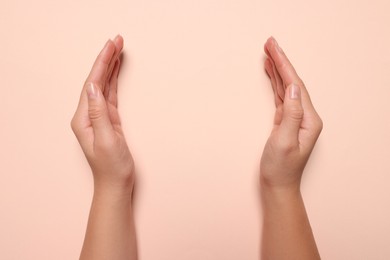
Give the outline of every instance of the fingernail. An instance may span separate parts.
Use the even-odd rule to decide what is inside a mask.
[[[300,90],[299,86],[298,86],[294,84],[293,83],[290,87],[290,99],[299,99],[300,97]]]
[[[86,89],[88,97],[92,99],[96,99],[98,95],[98,90],[97,90],[95,85],[93,83],[89,83]]]

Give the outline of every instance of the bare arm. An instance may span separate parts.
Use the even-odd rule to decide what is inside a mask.
[[[123,39],[120,35],[113,40],[109,40],[98,56],[84,85],[77,110],[71,122],[72,128],[81,146],[90,165],[94,179],[94,193],[84,242],[80,259],[85,260],[91,259],[96,260],[104,259],[117,260],[133,260],[137,259],[136,241],[131,200],[134,181],[134,163],[123,133],[117,107],[117,82],[120,65],[119,56],[123,47]]]
[[[273,129],[263,152],[260,168],[260,177],[262,201],[264,215],[263,220],[262,260],[306,260],[320,259],[320,257],[314,238],[301,194],[300,183],[303,171],[322,128],[322,121],[313,107],[307,90],[303,82],[299,77],[285,54],[274,39],[270,38],[265,45],[265,51],[268,57],[265,63],[265,68],[270,78],[274,92],[276,109]]]
[[[275,190],[262,186],[262,196],[264,216],[262,250],[262,260],[273,259],[290,259],[290,260],[320,259],[319,255],[301,195],[299,190]]]
[[[95,190],[90,212],[87,230],[83,247],[80,258],[81,260],[94,259],[118,259],[128,260],[137,259],[136,240],[131,203],[131,194],[125,191],[120,191],[102,190],[96,187]]]

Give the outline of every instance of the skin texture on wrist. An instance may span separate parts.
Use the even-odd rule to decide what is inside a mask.
[[[101,182],[94,180],[94,195],[101,197],[102,196],[120,199],[127,199],[125,198],[131,199],[128,201],[131,201],[134,183],[134,182],[135,181],[131,180],[121,183],[108,184],[104,182]]]
[[[266,179],[261,176],[260,179],[260,185],[261,193],[267,195],[267,196],[282,197],[296,196],[300,195],[301,191],[300,190],[300,182],[290,184],[286,185],[275,185],[271,183],[269,183]]]

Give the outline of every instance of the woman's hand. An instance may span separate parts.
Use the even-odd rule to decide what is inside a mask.
[[[123,38],[118,35],[113,41],[109,40],[98,56],[84,85],[77,110],[71,122],[72,128],[85,154],[93,173],[95,189],[83,246],[80,257],[81,260],[120,259],[137,259],[136,238],[132,208],[132,192],[134,181],[134,164],[123,133],[117,108],[117,84],[120,65],[120,56],[123,46]]]
[[[260,177],[262,185],[271,188],[288,188],[299,189],[301,178],[304,168],[323,126],[322,121],[313,106],[310,99],[309,94],[303,82],[299,77],[287,57],[274,38],[270,37],[264,47],[266,53],[268,57],[265,62],[265,68],[267,73],[270,78],[274,93],[276,110],[272,132],[265,146],[261,161],[260,170]]]
[[[262,259],[290,259],[309,260],[320,259],[320,257],[306,212],[300,190],[300,182],[303,171],[311,152],[322,129],[322,122],[314,108],[304,84],[295,71],[285,54],[274,39],[270,37],[265,44],[265,51],[268,57],[265,62],[265,68],[270,78],[274,93],[276,109],[273,129],[264,149],[260,167],[260,175],[263,215]]]
[[[100,189],[113,188],[112,190],[119,190],[123,188],[131,192],[134,181],[134,163],[123,133],[117,107],[117,91],[118,77],[120,66],[120,56],[123,46],[123,38],[118,35],[113,41],[109,39],[98,56],[86,81],[82,90],[79,104],[71,123],[72,128],[85,154],[93,173],[96,188]]]

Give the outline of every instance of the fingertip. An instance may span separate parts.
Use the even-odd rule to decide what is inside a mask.
[[[276,40],[274,36],[270,36],[267,41],[269,45],[270,43],[271,45],[276,42]]]
[[[267,54],[270,57],[275,60],[276,59],[278,59],[278,53],[283,54],[283,51],[276,40],[272,35],[271,37],[269,37],[265,45],[265,50]]]
[[[124,40],[122,36],[119,34],[114,38],[114,42],[117,48],[120,50],[122,49],[124,44]]]
[[[270,46],[275,39],[273,36],[270,36],[267,40],[265,44],[265,46],[268,50]]]
[[[86,87],[86,91],[87,93],[88,99],[97,99],[98,95],[99,94],[97,89],[93,83],[88,83]]]
[[[277,59],[277,56],[274,50],[280,50],[281,52],[281,49],[278,44],[276,40],[273,36],[270,36],[267,40],[264,46],[264,50],[267,55],[268,56],[273,59]]]
[[[104,62],[108,64],[112,57],[112,56],[115,52],[116,47],[114,42],[110,39],[109,39],[106,44],[104,53],[105,53],[103,58],[103,62]]]
[[[286,90],[286,95],[289,95],[289,99],[298,100],[302,99],[301,98],[301,91],[299,85],[293,83],[289,85]]]
[[[269,51],[269,44],[270,38],[268,38],[264,45],[264,51],[268,57],[271,57],[271,55]]]
[[[112,56],[115,51],[115,45],[111,39],[108,39],[102,50],[100,52],[95,62],[98,61],[100,61],[104,63],[104,64],[108,64]]]
[[[96,99],[99,98],[102,92],[102,88],[101,84],[95,83],[97,82],[86,82],[85,87],[85,88],[88,98]]]
[[[109,38],[106,44],[106,46],[109,50],[110,49],[114,50],[115,49],[115,45],[114,41],[113,41],[110,39]]]

